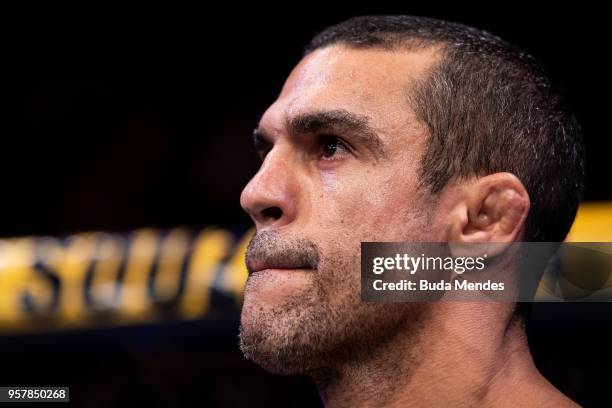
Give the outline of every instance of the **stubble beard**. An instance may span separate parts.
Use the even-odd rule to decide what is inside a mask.
[[[248,251],[280,251],[286,253],[292,249],[299,252],[303,248],[315,248],[318,252],[317,269],[312,272],[312,286],[292,295],[280,304],[271,307],[259,305],[247,282],[240,329],[240,347],[246,358],[256,363],[268,371],[280,374],[307,374],[325,371],[330,368],[348,362],[366,359],[391,337],[396,335],[405,325],[407,319],[414,319],[419,312],[418,304],[404,305],[388,303],[362,302],[360,298],[360,282],[359,247],[342,251],[338,245],[324,254],[310,241],[281,242],[278,236],[269,234],[264,237],[255,237]]]

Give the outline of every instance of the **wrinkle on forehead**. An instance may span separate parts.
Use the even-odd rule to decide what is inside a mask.
[[[370,118],[372,127],[378,132],[387,133],[406,132],[407,128],[421,128],[410,106],[408,95],[412,83],[427,76],[428,71],[441,57],[440,49],[432,47],[415,50],[355,49],[340,45],[333,45],[312,52],[302,59],[289,76],[278,99],[266,113],[262,124],[277,131],[282,131],[282,124],[297,116],[318,110],[344,109]]]

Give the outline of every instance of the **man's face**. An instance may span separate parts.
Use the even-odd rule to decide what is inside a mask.
[[[288,78],[279,97],[263,116],[256,131],[255,143],[263,158],[261,168],[245,188],[240,202],[255,222],[257,231],[248,251],[247,264],[250,274],[246,287],[241,325],[241,346],[246,356],[270,370],[285,373],[296,373],[322,368],[332,360],[347,358],[393,334],[400,327],[417,318],[419,307],[412,305],[365,303],[360,300],[360,242],[365,241],[436,241],[440,239],[431,223],[436,203],[428,193],[417,187],[420,159],[426,143],[426,129],[415,117],[410,107],[409,96],[412,81],[423,78],[436,57],[432,50],[415,51],[357,50],[341,46],[331,46],[311,53],[301,61]]]

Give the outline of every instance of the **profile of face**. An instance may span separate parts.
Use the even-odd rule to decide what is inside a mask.
[[[436,48],[393,52],[383,49],[356,49],[334,44],[310,53],[291,72],[278,98],[263,115],[254,135],[256,147],[262,158],[262,166],[242,192],[241,204],[255,222],[257,231],[247,251],[248,280],[246,285],[240,332],[241,348],[247,357],[270,371],[287,374],[314,371],[361,355],[408,325],[416,325],[428,306],[424,304],[363,303],[360,298],[360,243],[370,241],[440,242],[449,240],[448,202],[454,203],[452,191],[435,197],[419,183],[421,160],[427,141],[427,127],[416,118],[409,101],[410,89],[439,58]],[[475,219],[487,221],[486,214],[475,214]],[[504,194],[506,201],[514,199],[512,195]],[[517,180],[508,178],[511,185]]]
[[[368,303],[360,301],[360,242],[365,241],[440,241],[441,235],[435,224],[436,201],[418,184],[420,160],[426,141],[426,127],[417,121],[410,108],[407,95],[411,82],[421,77],[436,58],[435,51],[391,52],[383,50],[358,50],[338,45],[317,50],[306,56],[290,74],[278,98],[263,115],[255,134],[255,144],[262,157],[261,167],[242,192],[241,204],[255,222],[257,231],[247,251],[248,280],[246,285],[240,332],[241,348],[247,357],[270,371],[281,373],[301,373],[325,367],[329,362],[348,358],[390,335],[410,319],[415,320],[420,308],[408,305]]]

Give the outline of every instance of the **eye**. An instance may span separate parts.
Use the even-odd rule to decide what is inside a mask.
[[[342,142],[338,137],[331,135],[326,135],[321,138],[321,154],[324,159],[331,159],[335,156],[349,152],[347,145]]]

